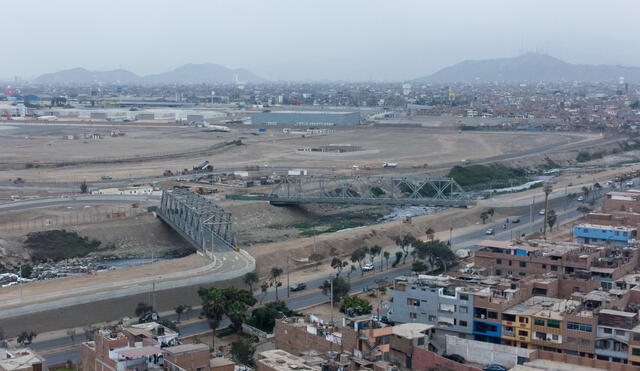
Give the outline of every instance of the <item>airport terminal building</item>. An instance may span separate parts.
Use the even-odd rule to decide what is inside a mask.
[[[264,126],[297,126],[310,127],[333,126],[354,126],[360,124],[360,113],[356,112],[308,111],[266,111],[262,112],[250,113],[252,124]]]

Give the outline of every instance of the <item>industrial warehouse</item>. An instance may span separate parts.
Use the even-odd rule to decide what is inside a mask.
[[[290,126],[352,126],[360,124],[360,113],[356,112],[335,112],[313,111],[265,111],[263,112],[250,113],[252,124],[275,126],[285,125]]]

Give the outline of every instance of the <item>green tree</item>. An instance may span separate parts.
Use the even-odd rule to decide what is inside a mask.
[[[206,289],[201,287],[198,291],[198,295],[200,296],[202,303],[202,311],[207,320],[209,326],[213,333],[212,340],[212,349],[215,349],[215,339],[216,331],[225,313],[225,304],[222,289],[216,288]]]
[[[550,210],[547,214],[547,223],[550,229],[551,232],[552,230],[554,225],[556,224],[557,220],[557,216],[554,210]]]
[[[279,318],[292,316],[296,313],[292,311],[281,300],[276,302],[271,302],[261,307],[254,310],[253,311],[251,316],[247,322],[250,325],[268,333],[272,333],[275,325],[275,320]]]
[[[488,215],[487,211],[483,211],[480,215],[480,219],[481,219],[483,224],[486,224],[486,221],[489,217],[489,213]]]
[[[33,267],[29,264],[23,264],[20,269],[20,276],[23,278],[30,278],[33,272]]]
[[[341,273],[346,266],[348,266],[349,262],[343,261],[339,258],[334,256],[331,262],[331,267],[335,269],[337,272],[335,277],[339,277]]]
[[[372,312],[372,307],[370,303],[366,300],[362,298],[355,296],[348,296],[341,299],[339,311],[345,313],[347,309],[354,308],[359,308],[361,314],[368,314]]]
[[[257,273],[255,272],[248,272],[244,277],[244,283],[248,286],[249,286],[251,292],[253,292],[253,286],[257,283],[259,282],[259,277]]]
[[[231,322],[232,328],[236,331],[242,331],[242,324],[246,321],[248,308],[247,305],[240,301],[235,301],[225,306],[225,313]]]
[[[187,307],[181,304],[175,308],[175,312],[177,315],[177,321],[179,324],[181,317],[181,315],[185,312],[186,308]]]
[[[372,266],[373,264],[374,266],[374,261],[377,256],[381,256],[382,248],[378,245],[375,245],[369,248],[369,253]],[[382,256],[381,259],[381,272],[382,270]]]
[[[350,289],[350,285],[347,281],[342,278],[333,278],[333,302],[336,303],[340,302],[340,300],[348,294]],[[326,281],[325,282],[322,287],[323,293],[328,296],[330,296],[331,290],[331,286],[330,282]]]
[[[429,269],[428,268],[424,262],[420,261],[413,262],[411,270],[418,273],[425,272]]]
[[[17,342],[23,346],[28,345],[32,343],[33,339],[35,339],[37,335],[34,331],[23,331],[18,335],[17,340]]]
[[[365,247],[361,247],[363,248],[359,248],[352,252],[351,258],[351,262],[356,263],[357,263],[359,267],[361,272],[361,276],[365,275],[364,274],[364,271],[362,269],[362,261],[366,258],[368,249]]]
[[[278,287],[282,286],[282,281],[281,283],[280,278],[283,272],[283,269],[279,267],[272,267],[270,273],[270,285],[271,287],[275,287],[275,291],[276,301],[278,300]]]
[[[85,192],[86,194],[88,190],[88,186],[86,182],[87,181],[82,181],[81,186],[80,184],[80,189],[81,193],[85,194]]]
[[[143,302],[139,302],[136,307],[134,311],[135,315],[141,318],[142,317],[153,310],[152,306]]]
[[[242,338],[231,343],[230,352],[234,361],[239,364],[249,366],[254,366],[254,359],[255,347],[253,343],[250,339],[246,338]]]
[[[430,240],[433,240],[435,235],[435,230],[433,228],[429,227],[425,230],[425,233]]]
[[[384,251],[383,254],[383,256],[386,262],[386,268],[388,271],[389,267],[389,260],[391,255],[389,251]]]
[[[400,262],[400,261],[404,255],[405,254],[401,251],[397,251],[395,254],[395,260],[393,264],[392,263],[392,267],[396,267]]]
[[[403,237],[397,237],[395,240],[395,244],[401,248],[403,253],[403,263],[404,265],[409,254],[409,249],[412,245],[414,243],[417,241],[411,234],[408,234]]]

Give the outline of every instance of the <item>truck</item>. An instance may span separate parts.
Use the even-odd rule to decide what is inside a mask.
[[[396,168],[398,164],[395,162],[384,162],[382,167],[385,168]]]

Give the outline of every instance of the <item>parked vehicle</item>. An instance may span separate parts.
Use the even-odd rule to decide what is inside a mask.
[[[373,264],[369,263],[367,263],[363,265],[362,268],[363,271],[370,271],[374,270],[374,268]]]
[[[307,288],[306,283],[302,282],[298,282],[290,286],[290,291],[301,291]]]
[[[444,354],[443,357],[456,362],[459,363],[464,364],[466,360],[465,359],[465,358],[457,354]]]
[[[507,371],[507,368],[501,365],[497,364],[491,364],[489,365],[484,367],[483,370],[484,371]]]
[[[106,176],[102,176],[101,179],[104,180],[111,180],[112,178],[111,176],[105,175]]]

